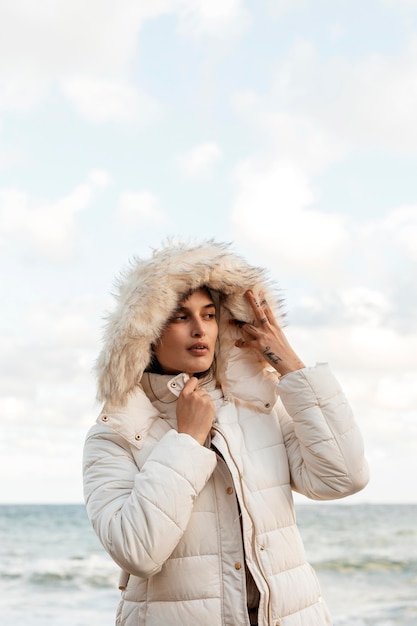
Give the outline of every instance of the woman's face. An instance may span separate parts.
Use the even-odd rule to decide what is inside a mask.
[[[167,327],[154,347],[155,354],[162,368],[165,373],[177,373],[184,372],[190,375],[208,370],[213,362],[215,346],[218,333],[218,327],[215,315],[215,306],[206,289],[199,289],[191,294],[188,298],[181,302],[179,307],[170,320]]]

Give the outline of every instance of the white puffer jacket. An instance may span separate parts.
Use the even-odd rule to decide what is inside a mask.
[[[234,347],[236,330],[226,322],[231,318],[249,320],[251,314],[242,295],[247,288],[265,289],[269,303],[275,299],[263,272],[230,253],[228,247],[210,242],[195,248],[174,245],[145,262],[137,261],[120,286],[119,305],[108,322],[104,348],[98,362],[99,397],[104,400],[103,409],[87,437],[84,455],[84,484],[88,516],[104,547],[123,570],[122,597],[116,623],[121,626],[248,626],[246,579],[260,591],[258,623],[262,626],[324,626],[331,623],[314,571],[306,561],[303,546],[296,527],[291,492],[292,488],[314,499],[342,498],[363,488],[369,478],[361,438],[345,396],[326,364],[288,374],[281,379],[258,356]],[[142,375],[150,357],[150,344],[156,340],[182,294],[201,285],[222,293],[219,306],[219,344],[216,367],[221,388],[210,389],[216,411],[210,442],[205,447],[176,430],[175,403],[187,376]]]

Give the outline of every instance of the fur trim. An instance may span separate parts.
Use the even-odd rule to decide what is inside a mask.
[[[197,245],[171,242],[160,250],[155,250],[151,258],[146,260],[134,258],[129,267],[121,276],[117,283],[116,308],[108,315],[104,333],[104,344],[96,364],[98,379],[98,399],[114,405],[125,405],[128,395],[140,380],[151,356],[151,346],[159,337],[167,320],[173,313],[184,294],[203,285],[221,293],[221,307],[229,317],[249,321],[254,316],[243,295],[247,289],[253,289],[255,293],[262,289],[266,295],[271,307],[277,310],[280,303],[263,269],[251,266],[241,257],[230,251],[230,245],[210,240]]]

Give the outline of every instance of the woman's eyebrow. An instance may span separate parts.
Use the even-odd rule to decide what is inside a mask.
[[[180,312],[182,311],[186,312],[190,310],[190,308],[184,305],[180,305],[176,310],[176,312]],[[215,308],[215,304],[212,302],[200,307],[203,309]]]

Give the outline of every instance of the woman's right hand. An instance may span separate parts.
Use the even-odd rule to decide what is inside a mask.
[[[198,387],[198,379],[192,376],[186,383],[178,398],[176,410],[178,427],[178,432],[188,434],[198,441],[202,445],[204,445],[213,423],[214,413],[214,406],[210,395]]]
[[[294,371],[304,368],[304,364],[295,352],[289,343],[281,327],[278,323],[273,312],[264,298],[261,292],[256,299],[252,291],[248,290],[245,295],[253,311],[255,319],[254,323],[242,322],[235,320],[230,320],[230,323],[240,328],[242,332],[242,337],[235,342],[236,346],[243,349],[247,349],[252,348],[258,351],[268,363],[270,363],[281,376]]]

